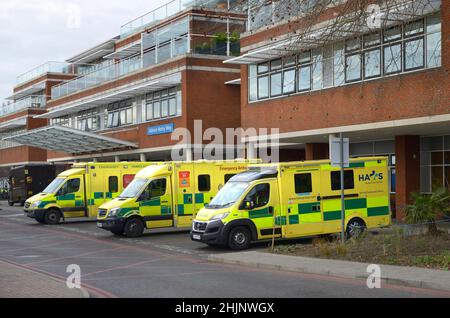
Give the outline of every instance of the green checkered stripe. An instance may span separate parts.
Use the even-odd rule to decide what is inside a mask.
[[[365,217],[373,217],[390,216],[389,197],[378,197],[376,198],[362,198],[345,200],[345,211],[348,212],[357,211]],[[324,211],[323,213],[324,221],[335,221],[341,219],[341,202],[340,198],[335,200],[327,200],[323,202]]]
[[[163,215],[171,215],[172,213],[172,209],[168,206],[164,205],[163,207],[161,204],[162,198],[156,198],[151,200],[142,202],[139,203],[139,210],[142,211],[141,214],[146,215],[146,208],[150,208],[149,210],[153,212],[160,212],[162,216]],[[156,210],[154,210],[159,208],[161,210],[157,211]]]
[[[56,204],[64,203],[65,204],[70,201],[73,201],[73,207],[84,207],[84,201],[82,200],[76,200],[76,195],[74,194],[69,194],[65,195],[56,197]]]
[[[178,216],[190,216],[194,215],[194,211],[204,208],[208,204],[209,204],[211,200],[212,194],[208,193],[197,193],[195,194],[180,194],[178,197],[178,202],[177,206]],[[194,204],[194,199],[195,201],[195,207]]]
[[[104,192],[106,193],[100,192],[95,192],[91,195],[91,199],[88,199],[88,206],[97,206],[102,204],[106,201],[104,200],[108,201],[111,200],[119,195],[118,193]]]

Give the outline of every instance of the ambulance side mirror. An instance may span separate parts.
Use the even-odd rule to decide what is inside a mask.
[[[249,211],[254,209],[255,205],[254,201],[245,201],[244,200],[243,207],[245,210],[249,210]]]

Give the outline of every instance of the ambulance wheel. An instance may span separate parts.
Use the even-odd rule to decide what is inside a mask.
[[[249,230],[245,227],[236,227],[231,230],[229,234],[228,241],[228,247],[233,250],[245,250],[249,248],[250,247],[251,239],[251,234]]]
[[[144,231],[144,224],[142,220],[138,218],[133,218],[129,220],[125,223],[124,230],[124,234],[125,236],[131,238],[141,237]]]
[[[350,238],[356,238],[363,234],[364,233],[366,229],[366,225],[363,220],[359,219],[360,218],[355,218],[350,221],[347,226],[347,237]]]
[[[61,217],[60,211],[56,209],[49,209],[45,214],[44,219],[44,223],[47,224],[53,225],[58,224],[60,223]]]

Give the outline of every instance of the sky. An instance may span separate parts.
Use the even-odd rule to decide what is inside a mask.
[[[81,52],[120,34],[120,26],[170,1],[168,0],[39,0],[0,0],[0,102],[12,94],[12,90],[16,83],[16,77],[48,61],[63,61],[76,55]]]

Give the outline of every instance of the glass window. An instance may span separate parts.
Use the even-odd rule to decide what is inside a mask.
[[[258,74],[265,73],[269,71],[269,63],[263,63],[258,65],[257,70]]]
[[[161,117],[168,117],[169,115],[169,104],[168,100],[163,100],[161,103]]]
[[[276,74],[271,74],[271,95],[272,97],[281,95],[282,91],[282,73],[274,73]]]
[[[295,69],[292,69],[284,71],[283,76],[283,93],[291,93],[295,92],[296,86],[295,77],[296,79],[296,73]]]
[[[323,87],[323,60],[322,51],[323,50],[319,49],[317,50],[313,50],[313,54],[312,85],[312,89],[322,89]]]
[[[339,43],[334,45],[334,65],[333,69],[334,75],[334,86],[339,86],[344,84],[345,82],[345,60],[344,49],[344,45],[343,43]]]
[[[367,48],[375,46],[380,44],[380,33],[378,32],[376,33],[374,33],[363,36],[364,48]]]
[[[417,39],[405,42],[404,50],[405,50],[404,54],[405,58],[405,70],[408,70],[422,68],[424,67],[424,42],[423,38]]]
[[[346,52],[351,52],[357,50],[359,50],[361,47],[361,39],[358,37],[350,40],[347,40],[346,43],[345,48]]]
[[[116,193],[119,192],[118,177],[116,176],[110,176],[108,179],[108,192],[112,193]]]
[[[253,202],[254,204],[253,208],[258,208],[266,206],[269,202],[270,198],[270,185],[268,184],[261,184],[254,187],[245,198],[244,202]]]
[[[169,101],[169,115],[172,116],[176,116],[177,109],[176,108],[176,98],[171,98]]]
[[[294,178],[295,178],[295,193],[297,194],[301,194],[312,193],[312,177],[311,173],[307,173],[303,174],[296,174]]]
[[[402,36],[402,26],[395,26],[384,31],[384,42],[388,42],[398,40],[400,40]]]
[[[164,177],[163,179],[159,179],[151,181],[145,190],[143,194],[143,197],[146,201],[147,199],[149,200],[153,199],[158,198],[166,194],[167,182],[167,181]]]
[[[66,182],[61,189],[60,188],[59,195],[61,195],[72,194],[78,192],[80,189],[80,182],[81,182],[79,178],[75,179],[71,179]]]
[[[146,105],[146,120],[152,120],[153,118],[153,105],[154,104],[150,103]]]
[[[430,67],[434,67],[441,66],[441,54],[442,50],[441,45],[441,34],[440,32],[438,33],[428,34],[427,37],[427,66]]]
[[[397,44],[385,47],[384,48],[384,72],[385,74],[389,74],[396,73],[401,71],[401,65],[402,55],[401,44]]]
[[[250,65],[249,68],[249,101],[256,101],[258,98],[257,79],[256,75],[257,71],[257,66],[255,65]]]
[[[379,48],[364,53],[364,76],[365,78],[369,78],[376,77],[381,75],[381,53]]]
[[[284,67],[288,67],[293,66],[296,64],[296,56],[294,55],[290,56],[288,56],[283,59],[283,63]]]
[[[408,37],[420,34],[424,32],[424,22],[421,18],[421,20],[414,21],[406,24],[405,25],[404,29],[405,37]]]
[[[307,51],[300,53],[298,56],[298,63],[304,64],[302,63],[307,63],[311,62],[311,51]]]
[[[346,57],[346,81],[349,82],[359,80],[361,79],[361,56],[358,52],[358,54],[350,55]]]
[[[198,190],[201,192],[207,192],[211,191],[211,179],[210,175],[199,175],[198,178]]]
[[[258,77],[258,99],[262,99],[270,97],[269,96],[269,78],[268,76]]]
[[[273,70],[277,70],[281,69],[282,64],[282,60],[280,59],[275,60],[271,61],[271,68],[272,72]]]
[[[304,66],[299,69],[298,78],[299,76],[298,81],[299,91],[303,91],[310,90],[311,88],[311,66]]]
[[[335,171],[331,172],[331,187],[333,191],[336,191],[341,190],[341,172],[339,171]],[[344,186],[345,190],[355,189],[354,188],[354,171],[352,170],[348,170],[344,172]]]
[[[153,104],[153,118],[155,119],[159,119],[161,116],[161,106],[159,101]]]

